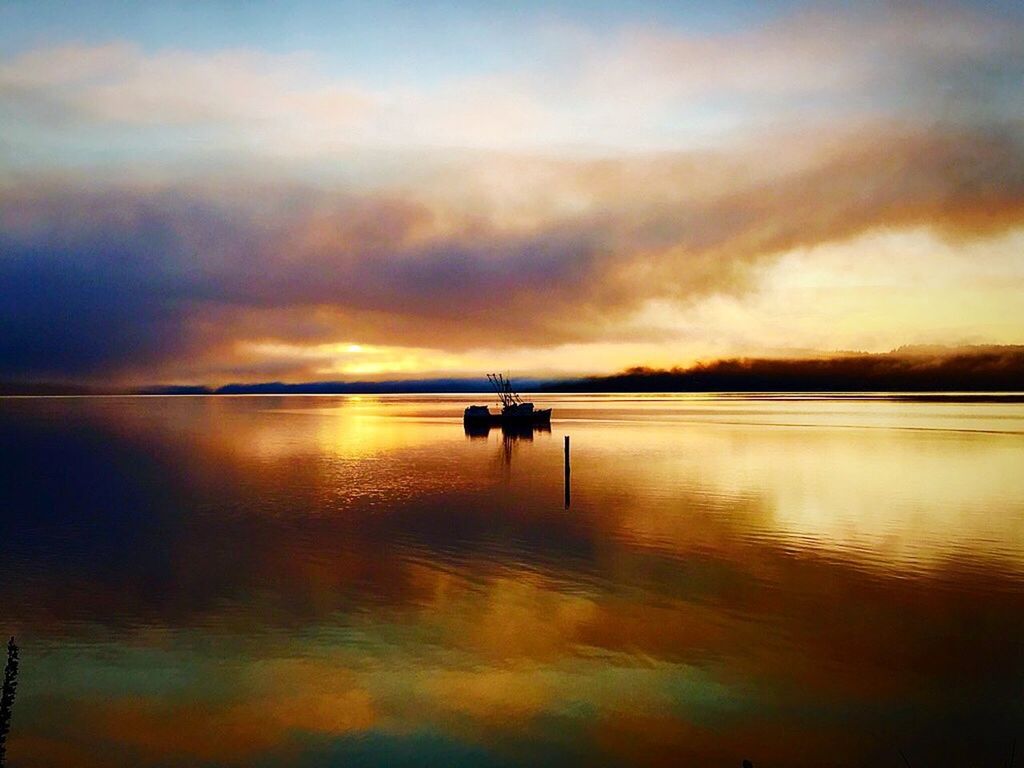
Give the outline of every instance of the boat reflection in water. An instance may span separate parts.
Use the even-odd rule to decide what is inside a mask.
[[[510,422],[498,425],[486,423],[473,422],[466,420],[464,424],[464,433],[472,441],[486,441],[489,437],[491,430],[500,431],[502,439],[501,453],[502,463],[510,466],[516,444],[520,441],[532,442],[536,433],[551,434],[550,424],[542,424],[536,425]]]
[[[475,439],[487,439],[492,430],[500,430],[502,437],[507,440],[532,440],[535,433],[551,433],[550,423],[534,424],[517,422],[497,423],[481,421],[464,420],[464,432],[466,436]]]

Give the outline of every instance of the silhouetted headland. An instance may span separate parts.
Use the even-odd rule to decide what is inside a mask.
[[[548,383],[546,390],[556,392],[935,392],[1024,392],[1024,346],[958,348],[954,350],[939,348],[902,348],[889,353],[873,354],[856,353],[817,358],[742,358],[718,360],[685,368],[657,369],[636,367],[611,376],[598,376]]]

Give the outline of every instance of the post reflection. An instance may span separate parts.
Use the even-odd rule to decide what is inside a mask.
[[[563,510],[563,444],[549,435],[459,435],[457,403],[436,399],[190,398],[178,400],[5,402],[0,410],[3,500],[0,599],[22,650],[24,672],[8,749],[12,765],[322,765],[348,761],[367,765],[734,764],[821,765],[885,765],[903,750],[914,763],[978,762],[1001,756],[1021,724],[1020,682],[1024,675],[1024,482],[1012,469],[1021,456],[1021,406],[986,406],[969,417],[844,405],[790,414],[765,403],[614,403],[570,402],[558,408],[573,431],[573,507]],[[1002,432],[967,429],[997,419]]]

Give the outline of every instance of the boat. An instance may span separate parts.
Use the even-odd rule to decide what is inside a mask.
[[[508,429],[539,428],[550,427],[552,409],[537,409],[532,402],[525,402],[512,388],[510,379],[502,374],[488,374],[488,380],[495,389],[502,406],[499,413],[492,412],[487,405],[471,405],[464,410],[464,422],[467,432],[498,426]]]

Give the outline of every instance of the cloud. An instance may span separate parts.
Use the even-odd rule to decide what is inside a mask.
[[[786,140],[732,154],[684,153],[610,161],[564,161],[522,160],[522,184],[512,197],[496,191],[490,201],[476,194],[487,159],[444,176],[448,191],[438,199],[429,180],[422,187],[376,192],[275,183],[254,185],[241,178],[211,182],[94,185],[87,180],[19,181],[0,191],[0,275],[7,290],[0,309],[6,332],[0,341],[3,375],[101,373],[204,353],[226,354],[240,342],[356,342],[455,350],[486,346],[548,346],[603,338],[651,299],[684,305],[714,294],[743,292],[757,282],[757,266],[797,247],[844,240],[878,228],[926,227],[954,241],[996,233],[1024,225],[1024,147],[1015,132],[994,127],[983,133],[883,125],[796,148]],[[540,200],[572,199],[573,205],[533,205],[534,190]]]
[[[824,117],[854,119],[865,115],[901,118],[1012,119],[1023,106],[1018,84],[1024,73],[1024,26],[1016,19],[955,7],[895,4],[883,9],[806,9],[754,28],[699,35],[673,29],[630,26],[600,33],[561,29],[529,38],[504,69],[488,72],[452,71],[439,78],[380,82],[337,67],[329,56],[312,52],[273,54],[244,48],[211,52],[174,48],[147,50],[121,40],[94,46],[78,44],[29,49],[0,65],[0,112],[14,115],[19,126],[39,128],[10,140],[38,147],[42,133],[65,153],[83,152],[83,142],[97,152],[112,138],[97,127],[112,129],[119,138],[142,137],[154,161],[167,156],[168,144],[186,153],[248,152],[278,157],[310,157],[351,148],[446,147],[513,150],[572,147],[589,151],[664,149],[719,143],[734,133]]]
[[[976,67],[980,62],[996,58],[1019,67],[1022,30],[1019,23],[962,7],[937,7],[913,3],[891,3],[884,9],[877,6],[839,9],[813,5],[758,27],[712,35],[687,34],[662,28],[632,27],[619,31],[610,42],[593,40],[584,70],[602,87],[620,85],[624,92],[631,82],[635,93],[689,98],[744,94],[762,97],[807,97],[841,91],[848,95],[852,89],[904,86],[906,77],[936,80],[949,75],[944,66]],[[638,75],[648,79],[638,84]]]
[[[201,53],[179,50],[167,50],[148,54],[125,42],[95,46],[73,45],[27,51],[0,67],[0,95],[6,103],[22,104],[28,108],[46,106],[39,116],[58,115],[67,120],[141,126],[195,126],[220,124],[237,127],[252,122],[261,127],[272,121],[286,120],[296,126],[303,120],[328,121],[339,127],[350,123],[369,106],[367,98],[356,89],[313,78],[308,55],[274,55],[242,50]]]
[[[698,36],[665,29],[634,28],[546,38],[556,54],[542,73],[521,63],[496,73],[455,72],[437,82],[372,83],[333,71],[316,54],[142,49],[124,42],[31,49],[0,63],[0,107],[11,170],[0,190],[0,377],[141,377],[183,370],[223,377],[309,378],[313,365],[331,368],[315,351],[348,344],[440,352],[546,349],[619,340],[657,343],[665,332],[629,324],[655,303],[683,313],[709,296],[743,296],[781,255],[882,230],[926,230],[955,244],[1024,226],[1024,136],[1014,84],[1024,72],[1021,24],[956,8],[895,5],[883,11],[805,11],[754,29]],[[296,351],[260,357],[267,349]]]
[[[243,49],[208,52],[170,49],[146,52],[128,43],[116,42],[97,46],[71,45],[30,50],[0,65],[0,114],[8,113],[20,124],[52,133],[54,142],[78,144],[93,131],[112,128],[120,137],[143,137],[150,147],[195,150],[197,137],[212,152],[239,151],[281,157],[304,156],[351,147],[447,144],[466,146],[496,146],[545,128],[545,110],[530,93],[514,88],[514,77],[471,78],[425,90],[405,86],[381,87],[330,74],[318,57],[305,53],[273,54]],[[100,133],[88,140],[108,143],[111,135]],[[41,140],[38,134],[25,137],[29,144]]]

